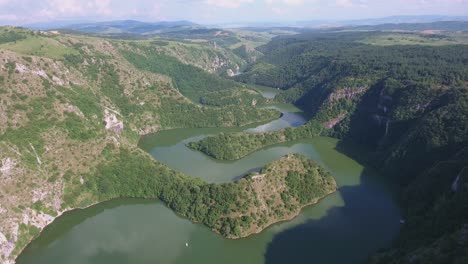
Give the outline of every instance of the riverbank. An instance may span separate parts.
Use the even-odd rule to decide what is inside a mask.
[[[78,202],[72,204],[65,210],[57,210],[50,213],[39,212],[32,211],[33,219],[26,223],[32,224],[34,227],[25,230],[21,229],[21,225],[17,225],[16,229],[16,233],[13,234],[15,243],[5,243],[1,248],[4,256],[16,257],[34,238],[40,235],[43,229],[64,213],[75,209],[86,208],[96,204],[98,200],[105,201],[116,197],[108,197],[104,199],[95,198],[100,194],[96,194],[95,191],[86,190],[79,190],[85,185],[89,185],[89,179],[93,178],[92,172],[91,174],[84,178],[81,175],[78,182],[72,187],[76,190],[67,190],[71,192],[73,197],[75,197],[81,193],[84,198],[79,201],[75,200],[78,198],[71,198]],[[247,128],[255,127],[266,123],[270,123],[280,119],[280,111],[275,111],[279,115],[274,119],[265,120],[262,122],[249,122],[238,128],[229,128],[234,130],[237,129],[241,131]],[[65,198],[63,196],[58,203],[60,204],[64,202]],[[132,145],[125,144],[127,148],[134,148],[134,146]],[[149,155],[147,159],[152,159]],[[61,188],[70,188],[65,186],[64,186]],[[34,220],[36,217],[38,220]],[[78,206],[73,206],[75,204]]]
[[[237,188],[241,191],[236,202],[239,208],[230,208],[231,213],[222,215],[215,226],[214,231],[228,238],[235,239],[246,237],[261,232],[266,228],[276,223],[292,219],[300,213],[303,208],[309,205],[315,204],[326,196],[337,190],[337,184],[329,172],[315,162],[302,155],[296,154],[290,154],[265,166],[259,173],[253,173],[233,183],[227,185],[240,185]]]
[[[203,189],[208,190],[210,194],[206,197],[209,201],[195,206],[201,206],[212,212],[204,218],[199,221],[191,215],[174,207],[171,201],[163,194],[161,200],[177,213],[193,222],[200,222],[208,226],[207,219],[213,219],[214,223],[211,229],[217,233],[227,238],[236,239],[249,236],[260,232],[272,224],[290,219],[299,214],[303,207],[317,202],[323,197],[336,190],[336,183],[328,172],[315,163],[300,155],[287,155],[279,160],[271,163],[262,170],[260,175],[250,175],[236,182],[220,185],[201,185],[195,188],[201,188],[200,193],[204,193]],[[304,205],[293,189],[289,173],[295,173],[301,176],[301,183],[314,186],[323,192],[318,192],[311,195],[305,194],[309,199]],[[53,221],[67,212],[78,210],[70,208],[61,212],[47,224],[53,223]],[[226,201],[219,203],[219,195],[216,190],[224,194],[228,194]],[[227,207],[232,211],[229,215],[218,215],[214,212],[224,212]],[[97,203],[94,203],[80,209],[90,207]],[[136,197],[132,194],[127,197]],[[183,192],[179,196],[184,197]],[[46,229],[45,225],[41,233]],[[275,193],[270,192],[275,189]],[[149,199],[151,197],[141,197]]]
[[[335,264],[347,261],[357,262],[376,250],[389,245],[393,236],[398,232],[400,216],[398,210],[384,184],[378,183],[379,179],[375,172],[366,170],[356,162],[336,150],[337,140],[329,138],[319,138],[277,145],[258,152],[236,162],[222,162],[211,159],[201,153],[188,150],[183,143],[198,134],[184,135],[184,139],[174,143],[172,147],[157,147],[152,151],[148,151],[158,160],[162,160],[170,167],[180,171],[191,171],[191,176],[202,175],[204,180],[208,180],[217,175],[221,177],[220,182],[229,182],[237,176],[255,167],[262,167],[288,154],[300,153],[314,160],[331,172],[340,188],[312,206],[304,207],[296,217],[265,227],[262,232],[240,239],[227,239],[201,224],[194,224],[176,213],[160,201],[136,202],[132,199],[118,200],[114,202],[99,204],[88,209],[71,212],[52,224],[39,239],[35,240],[22,255],[18,264],[46,264],[54,262],[67,263],[71,258],[81,263],[95,263],[98,256],[100,263],[152,263],[156,260],[161,263],[175,263],[216,264],[220,259],[227,263],[265,263],[265,252],[269,251],[271,243],[277,244],[276,240],[297,229],[301,230],[297,235],[295,242],[285,242],[278,254],[287,256],[294,254],[296,260],[306,260],[313,252],[314,258]],[[340,254],[336,256],[336,247],[345,248]],[[356,225],[349,229],[350,223],[361,223]],[[186,158],[194,161],[185,163]],[[154,139],[161,144],[161,138]],[[318,249],[313,251],[304,247]],[[129,241],[122,244],[118,241]],[[197,130],[192,133],[201,133]]]

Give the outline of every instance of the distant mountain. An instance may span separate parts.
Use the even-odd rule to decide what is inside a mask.
[[[429,30],[462,31],[468,30],[468,16],[442,16],[433,15],[429,16],[395,16],[371,19],[349,20],[319,20],[284,22],[243,22],[214,25],[202,25],[187,21],[169,21],[145,22],[134,20],[123,20],[99,22],[67,21],[60,21],[48,22],[25,25],[23,26],[32,29],[38,29],[45,30],[56,29],[68,32],[77,32],[102,35],[139,36],[149,36],[158,35],[171,38],[187,39],[200,38],[205,40],[220,30],[220,28],[240,28],[246,30],[259,32],[276,31],[284,31],[300,33],[310,29],[331,29],[335,30],[341,28],[356,30],[399,30],[418,31]]]
[[[430,15],[423,15],[421,16],[392,16],[380,18],[370,19],[351,20],[343,21],[342,20],[343,24],[350,25],[369,25],[390,24],[413,23],[428,23],[444,21],[468,21],[468,16],[452,16]]]
[[[313,25],[308,23],[308,26],[294,27],[263,27],[259,26],[253,27],[244,27],[241,29],[257,32],[268,32],[276,30],[282,30],[300,33],[311,31],[331,30],[332,31],[351,30],[386,31],[424,31],[428,30],[443,31],[468,31],[468,21],[463,21],[445,21],[413,23],[405,22],[407,23],[388,23],[372,25],[343,25],[336,23],[328,23],[315,21]]]
[[[168,21],[148,22],[144,22],[133,20],[119,20],[115,21],[96,22],[88,21],[58,21],[29,24],[23,26],[30,29],[48,30],[55,29],[78,32],[96,34],[133,34],[138,35],[155,34],[173,31],[178,29],[199,28],[200,26],[189,21]]]
[[[199,27],[198,25],[189,21],[175,21],[171,22],[167,21],[155,22],[144,22],[132,20],[121,20],[119,21],[100,22],[92,23],[78,24],[67,26],[61,29],[73,30],[86,33],[103,34],[139,34],[143,35],[150,34],[162,33],[175,30],[174,29],[188,28]]]
[[[217,25],[218,27],[231,28],[245,28],[250,27],[259,28],[282,27],[301,27],[318,28],[330,27],[353,26],[369,25],[390,24],[413,23],[430,23],[444,21],[468,21],[468,16],[452,16],[430,15],[425,15],[421,16],[392,16],[380,18],[361,19],[351,20],[334,20],[330,19],[318,20],[291,21],[275,22],[246,22],[230,23]]]
[[[56,21],[42,22],[28,24],[22,25],[24,27],[29,29],[38,30],[49,30],[54,29],[67,27],[73,25],[81,24],[86,23],[92,23],[92,21],[84,20],[60,20]]]
[[[352,29],[365,30],[380,30],[384,31],[393,30],[419,31],[430,30],[453,31],[468,31],[468,21],[438,21],[440,22],[424,23],[403,23],[389,24],[391,23],[376,25],[372,25],[356,26]]]

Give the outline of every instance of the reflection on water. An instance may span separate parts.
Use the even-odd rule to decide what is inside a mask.
[[[287,105],[274,106],[284,113],[281,119],[273,121],[265,125],[253,125],[247,128],[174,129],[143,137],[139,145],[158,160],[177,170],[192,176],[200,177],[209,182],[228,182],[239,177],[287,154],[301,153],[315,160],[331,172],[339,186],[339,191],[326,197],[316,205],[304,209],[300,215],[291,221],[275,224],[262,232],[244,239],[234,240],[225,239],[199,224],[194,224],[177,216],[160,202],[129,199],[112,201],[88,208],[67,213],[45,229],[39,238],[31,243],[17,260],[18,264],[78,263],[82,264],[179,263],[234,263],[358,263],[378,248],[388,245],[398,230],[400,216],[387,185],[371,170],[366,169],[350,158],[336,150],[337,139],[321,138],[280,144],[260,150],[238,161],[219,161],[187,148],[185,143],[222,132],[235,132],[247,130],[254,133],[298,126],[306,122],[307,118],[295,108]]]
[[[254,128],[252,128],[245,130],[245,132],[250,133],[259,133],[279,130],[284,128],[291,127],[297,127],[302,125],[306,123],[308,121],[307,120],[304,114],[300,112],[283,112],[282,115],[280,119],[271,122]]]
[[[291,221],[277,224],[258,234],[244,239],[236,240],[225,239],[199,224],[193,224],[177,215],[157,201],[126,200],[109,202],[83,210],[79,210],[66,214],[47,228],[39,239],[30,244],[18,260],[18,264],[31,263],[37,264],[54,263],[87,263],[91,264],[104,263],[204,263],[310,263],[313,259],[324,260],[316,263],[357,263],[377,248],[387,246],[398,230],[399,212],[385,183],[371,171],[364,168],[356,162],[335,149],[337,141],[329,138],[316,138],[267,148],[238,161],[227,163],[219,163],[224,166],[223,174],[235,175],[240,171],[247,171],[252,168],[286,154],[296,152],[304,154],[316,160],[331,171],[340,187],[339,191],[327,197],[316,205],[307,208],[297,217]],[[191,167],[205,175],[209,175],[215,161],[210,159],[208,163],[200,163],[194,168],[192,163],[180,162],[179,167],[187,170]],[[181,154],[175,150],[169,166],[174,166]],[[194,152],[203,157],[202,153]]]
[[[279,89],[271,88],[273,87],[269,87],[257,85],[256,84],[255,88],[262,96],[268,99],[274,99],[276,96],[280,91]]]
[[[255,132],[270,131],[302,125],[307,121],[306,115],[297,108],[291,105],[285,104],[280,104],[272,107],[284,113],[281,118],[266,124],[249,128],[212,128],[176,129],[168,131],[164,131],[143,137],[140,143],[140,147],[147,151],[160,162],[164,163],[170,167],[192,176],[199,177],[207,181],[216,183],[232,181],[248,173],[253,169],[261,167],[287,154],[296,153],[301,153],[301,149],[291,148],[295,143],[288,143],[279,145],[275,148],[267,151],[260,150],[250,155],[246,158],[235,161],[224,161],[216,160],[201,153],[190,149],[186,145],[188,142],[197,141],[205,137],[223,132],[238,132],[242,131]],[[310,148],[304,152],[309,152],[315,160],[321,158]]]

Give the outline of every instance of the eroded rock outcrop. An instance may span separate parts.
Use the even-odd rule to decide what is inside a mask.
[[[357,87],[346,87],[342,89],[336,91],[330,94],[327,99],[328,102],[335,102],[341,99],[348,99],[348,100],[352,99],[358,95],[363,93],[369,88],[368,84],[363,86]]]
[[[343,113],[341,114],[335,118],[332,119],[324,123],[324,127],[328,129],[332,129],[333,128],[338,124],[344,119],[346,118],[346,113]]]
[[[16,161],[13,159],[8,157],[1,160],[1,164],[0,171],[3,177],[8,177],[11,175],[14,168],[16,164]]]
[[[120,135],[124,128],[124,126],[123,121],[122,121],[117,118],[117,114],[116,112],[105,109],[105,114],[104,119],[105,125],[105,129],[108,130],[112,131],[118,135]]]

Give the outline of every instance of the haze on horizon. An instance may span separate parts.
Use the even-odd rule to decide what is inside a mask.
[[[468,15],[468,0],[317,0],[159,0],[155,1],[145,0],[126,1],[122,0],[15,0],[0,0],[0,25],[24,25],[30,23],[57,21],[61,20],[104,21],[124,19],[132,19],[144,21],[163,21],[188,20],[198,23],[213,23],[267,21],[334,20],[360,19],[402,15],[431,15],[464,16]]]

